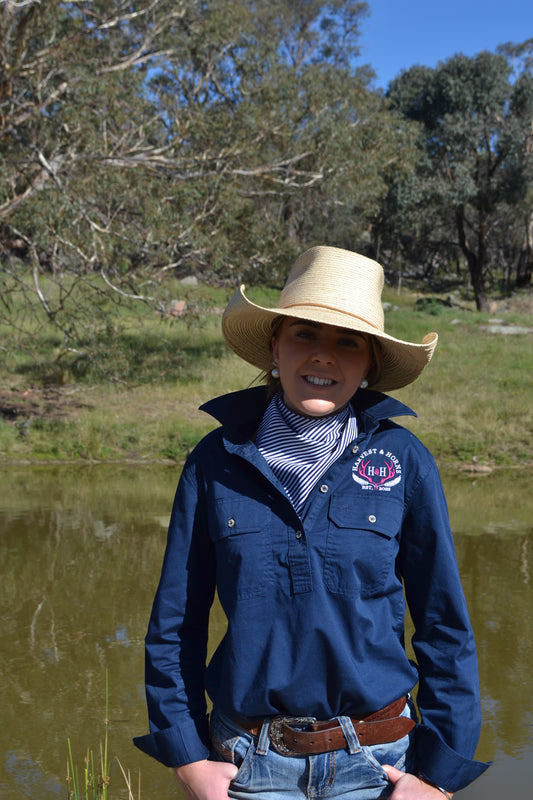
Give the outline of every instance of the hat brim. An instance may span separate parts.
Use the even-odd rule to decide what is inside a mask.
[[[287,308],[266,308],[253,303],[244,294],[245,285],[241,285],[228,304],[222,318],[222,331],[227,343],[234,352],[246,361],[267,373],[272,369],[271,337],[274,320],[280,316],[308,320],[369,334],[379,341],[382,354],[382,369],[378,378],[369,388],[381,391],[390,391],[411,384],[422,372],[432,358],[438,339],[437,333],[428,333],[420,344],[407,342],[393,337],[364,321],[335,309],[313,305]]]

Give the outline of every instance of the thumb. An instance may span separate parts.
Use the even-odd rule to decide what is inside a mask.
[[[228,781],[231,782],[235,776],[237,774],[238,770],[237,766],[229,762],[217,762],[222,765],[221,768],[221,772]]]
[[[382,768],[388,776],[389,780],[392,784],[396,784],[404,775],[405,773],[399,770],[392,766],[388,765],[383,765]]]

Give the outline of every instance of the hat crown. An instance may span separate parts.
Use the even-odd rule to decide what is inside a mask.
[[[303,312],[305,308],[316,308],[327,309],[365,322],[377,330],[384,331],[384,318],[381,297],[384,281],[383,269],[380,264],[364,256],[337,248],[324,246],[317,246],[305,252],[294,262],[280,296],[278,304],[279,309],[299,309]]]

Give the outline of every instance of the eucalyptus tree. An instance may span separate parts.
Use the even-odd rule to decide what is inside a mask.
[[[516,284],[520,286],[530,286],[533,275],[533,121],[529,134],[526,133],[520,155],[521,159],[520,179],[523,183],[522,202],[516,207],[510,208],[507,219],[502,226],[502,248],[508,246],[510,237],[513,242],[522,242],[515,264]],[[520,120],[528,116],[533,120],[533,103],[531,97],[531,79],[533,72],[533,37],[519,44],[508,43],[499,47],[498,52],[505,56],[512,68],[511,80],[516,83],[515,105],[518,111]],[[511,268],[508,268],[506,278],[510,279]],[[513,230],[512,238],[507,234]],[[510,264],[510,257],[505,262]]]
[[[2,318],[23,332],[33,329],[39,317],[53,324],[63,335],[67,349],[79,348],[80,340],[107,325],[106,298],[140,297],[128,266],[158,251],[142,221],[154,210],[148,170],[122,169],[117,159],[157,152],[161,125],[144,93],[145,71],[151,59],[158,56],[157,43],[162,29],[183,13],[182,3],[142,2],[69,2],[29,0],[4,0],[0,5],[0,218]]]
[[[356,243],[366,228],[368,213],[374,210],[385,189],[385,171],[403,159],[396,123],[384,109],[382,98],[370,89],[371,70],[357,66],[359,26],[367,4],[345,0],[323,3],[316,0],[275,0],[268,2],[221,0],[203,5],[188,15],[186,23],[170,35],[178,55],[161,63],[151,76],[150,90],[162,117],[168,125],[169,154],[176,164],[173,203],[181,219],[191,191],[205,214],[200,220],[193,216],[190,232],[196,244],[196,254],[231,279],[248,276],[273,280],[294,249],[313,240]]]
[[[295,250],[318,241],[356,246],[367,234],[369,217],[376,212],[391,175],[404,168],[407,140],[396,118],[384,109],[382,97],[371,89],[372,70],[358,65],[360,23],[367,11],[366,3],[348,0],[117,0],[0,0],[0,247],[1,317],[23,328],[26,317],[41,317],[61,330],[67,348],[88,353],[88,341],[102,329],[110,330],[109,301],[158,303],[149,287],[169,275],[193,272],[213,280],[278,280]]]
[[[487,282],[490,277],[500,277],[506,268],[523,248],[523,232],[518,241],[511,242],[514,230],[507,225],[510,213],[523,218],[528,201],[528,186],[531,175],[531,123],[533,104],[533,77],[530,66],[513,78],[510,61],[502,54],[482,52],[474,57],[454,56],[435,68],[415,67],[403,73],[391,83],[388,94],[391,108],[418,125],[420,154],[415,172],[399,185],[392,186],[388,201],[404,234],[408,225],[418,252],[426,252],[436,246],[449,253],[454,249],[465,258],[478,310],[487,309]],[[396,227],[391,234],[398,237],[400,231]]]

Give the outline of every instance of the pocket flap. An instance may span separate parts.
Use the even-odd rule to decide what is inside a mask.
[[[349,497],[334,495],[330,500],[329,519],[339,528],[344,529],[372,531],[389,539],[395,537],[401,527],[403,508],[402,503],[389,496],[385,498],[376,499],[363,497],[359,499],[354,499],[353,495]]]
[[[271,512],[269,508],[255,501],[248,499],[229,498],[217,500],[215,504],[215,525],[211,526],[212,537],[214,541],[230,536],[240,535],[248,533],[254,533],[268,528],[271,516]]]

